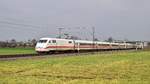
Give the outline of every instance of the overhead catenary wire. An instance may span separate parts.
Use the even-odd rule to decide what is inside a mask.
[[[5,21],[0,21],[0,23],[6,24],[15,25],[27,27],[32,27],[36,28],[40,28],[42,27],[38,26],[26,24],[17,23]]]
[[[32,26],[30,25],[25,24],[11,23],[10,25],[10,22],[5,23],[1,23],[1,20],[0,22],[0,30],[3,31],[3,30],[11,32],[9,31],[11,31],[15,34],[17,32],[22,32],[22,34],[25,34],[30,33],[31,36],[31,34],[35,36],[35,38],[39,38],[40,35],[40,37],[44,35],[45,36],[44,34],[46,33],[42,34],[42,32],[46,32],[43,30],[43,27],[41,27],[33,25]],[[46,28],[45,26],[44,28]]]
[[[5,25],[0,26],[6,29],[3,30],[13,31],[12,30],[14,31],[21,32],[25,32],[26,29],[20,29],[20,27],[16,27]],[[28,33],[31,32],[35,34],[38,32],[36,31],[27,31]],[[13,32],[15,33],[17,32]]]
[[[62,27],[58,27],[59,31],[59,38],[60,36],[60,28],[61,28],[61,33],[66,33],[70,35],[76,36],[80,38],[81,39],[92,40],[93,38],[93,28],[85,27]],[[94,36],[95,36],[96,32],[94,32]],[[63,28],[64,31],[62,32],[62,28]],[[94,29],[95,29],[95,28],[94,27]],[[92,30],[91,31],[91,29],[92,29]],[[83,33],[83,31],[84,31],[84,32]],[[92,36],[92,37],[91,38],[91,36]],[[83,37],[84,37],[84,38],[83,39]],[[96,37],[94,37],[94,38],[95,38]]]
[[[41,26],[34,25],[28,24],[19,23],[13,22],[8,21],[0,20],[0,25],[5,25],[5,28],[14,29],[12,30],[17,30],[17,32],[19,28],[20,32],[23,28],[23,30],[27,29],[35,31],[36,30],[41,30],[39,31],[43,30]],[[71,29],[75,29],[76,30],[77,29],[78,30],[77,33],[78,31],[77,35],[80,35],[80,39],[82,36],[84,37],[88,37],[88,39],[90,38],[87,36],[91,36],[87,34],[90,34],[88,33],[92,34],[91,30],[90,32],[84,32],[84,33],[80,31],[84,31],[84,30],[88,31],[90,29],[86,27],[76,27],[74,28],[63,28],[64,29],[70,30]],[[61,38],[61,35],[62,31],[61,33],[62,28],[61,28],[59,28],[59,38]],[[7,28],[7,25],[11,25],[13,26],[8,26]],[[70,32],[69,30],[68,34]]]
[[[1,32],[2,33],[2,35],[5,35],[6,34],[6,31],[9,32],[9,35],[6,36],[11,36],[11,38],[9,38],[10,40],[12,38],[14,39],[14,38],[17,39],[16,36],[20,35],[19,36],[28,36],[28,38],[25,37],[22,38],[28,40],[28,39],[33,39],[34,38],[34,39],[39,39],[40,38],[39,36],[42,36],[40,31],[26,31],[19,28],[18,27],[13,27],[12,26],[10,27],[5,25],[5,26],[3,26],[5,28],[4,30],[5,30],[5,32]],[[15,32],[20,32],[19,34]],[[29,36],[32,35],[32,37]],[[2,29],[1,31],[3,31]],[[6,40],[8,40],[8,38]],[[30,34],[28,35],[28,34]],[[26,41],[24,40],[24,41]],[[20,33],[21,33],[21,34]],[[37,34],[38,33],[38,34]]]

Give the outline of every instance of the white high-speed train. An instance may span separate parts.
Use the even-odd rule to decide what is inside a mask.
[[[78,40],[66,39],[50,38],[41,38],[37,43],[35,49],[35,51],[40,52],[48,52],[63,51],[75,51],[90,50],[109,50],[113,49],[111,50],[120,49],[130,49],[143,48],[141,47],[143,46],[134,44],[126,43],[114,43],[106,42],[94,41]]]

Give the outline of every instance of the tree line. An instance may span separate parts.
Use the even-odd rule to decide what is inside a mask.
[[[37,40],[36,39],[32,39],[27,41],[16,41],[15,39],[11,39],[11,40],[4,41],[0,41],[0,48],[14,48],[18,47],[19,48],[24,47],[22,48],[31,47],[35,47],[35,46],[37,42]]]

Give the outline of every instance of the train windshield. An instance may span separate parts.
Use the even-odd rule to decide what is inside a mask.
[[[38,44],[39,43],[46,43],[48,41],[46,40],[39,40]]]

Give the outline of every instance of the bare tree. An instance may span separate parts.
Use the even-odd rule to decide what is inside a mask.
[[[94,41],[99,41],[99,39],[97,38],[95,38]]]
[[[12,39],[10,42],[12,48],[13,46],[13,48],[17,46],[17,43],[15,39]]]
[[[111,37],[110,37],[105,41],[109,42],[113,42],[115,40]]]
[[[32,39],[31,42],[32,47],[35,47],[37,42],[36,39]]]

